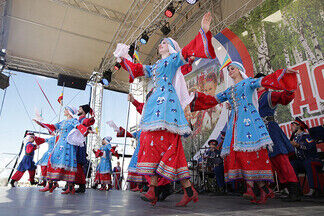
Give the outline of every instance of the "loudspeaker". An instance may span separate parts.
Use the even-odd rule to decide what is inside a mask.
[[[0,88],[2,89],[6,89],[9,85],[9,77],[5,75],[2,73],[0,73]]]
[[[60,74],[59,73],[58,80],[58,86],[63,86],[64,83],[64,87],[68,87],[83,90],[85,90],[87,82],[87,79],[71,76]]]

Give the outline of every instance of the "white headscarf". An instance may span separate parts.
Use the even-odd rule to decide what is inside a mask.
[[[186,106],[191,103],[191,102],[194,98],[194,94],[193,92],[190,96],[189,94],[184,77],[181,71],[181,67],[179,67],[173,79],[172,83],[175,89],[181,105],[182,109],[185,109]],[[164,38],[163,41],[166,41],[168,45],[170,55],[171,54],[181,52],[181,49],[179,45],[174,39],[170,38]]]
[[[238,62],[234,61],[227,66],[225,75],[226,77],[225,81],[226,89],[234,85],[235,85],[234,80],[229,76],[227,68],[230,66],[236,67],[239,71],[240,72],[243,79],[247,79],[249,77],[246,75],[246,71],[242,64]],[[258,110],[259,107],[258,102],[257,90],[254,90],[252,97],[252,102],[256,109]]]

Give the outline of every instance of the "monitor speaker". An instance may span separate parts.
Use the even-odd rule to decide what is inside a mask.
[[[59,73],[58,80],[58,86],[61,86],[73,88],[83,90],[85,90],[87,83],[87,79],[71,76],[60,74]]]

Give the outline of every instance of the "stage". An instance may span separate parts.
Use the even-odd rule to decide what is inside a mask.
[[[175,207],[176,202],[181,199],[181,194],[176,194],[169,197],[166,201],[158,203],[154,208],[139,198],[139,193],[127,191],[114,191],[104,192],[88,189],[85,194],[75,195],[60,195],[61,189],[56,190],[53,194],[38,192],[38,188],[34,187],[23,188],[23,187],[14,188],[0,187],[0,215],[30,216],[47,215],[45,216],[66,215],[128,215],[126,216],[144,215],[148,216],[155,215],[195,215],[199,216],[208,215],[270,215],[323,215],[324,211],[324,199],[306,199],[302,202],[292,203],[283,202],[278,199],[271,200],[265,205],[253,205],[237,196],[214,196],[200,195],[199,202],[195,204],[191,203],[186,207]]]

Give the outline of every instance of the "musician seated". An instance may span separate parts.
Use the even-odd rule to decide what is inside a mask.
[[[295,121],[291,123],[293,135],[291,138],[291,142],[295,149],[296,157],[290,161],[298,178],[298,174],[305,172],[309,184],[310,192],[304,195],[308,196],[313,196],[317,188],[319,190],[318,179],[318,169],[321,169],[322,165],[317,154],[316,144],[307,132],[308,127],[302,120],[297,117]]]
[[[213,170],[217,183],[218,186],[221,192],[223,192],[225,191],[224,172],[223,160],[220,156],[221,150],[221,144],[218,144],[218,141],[213,139],[208,141],[209,148],[205,154],[205,156],[207,159],[207,167],[211,167],[212,171]]]

